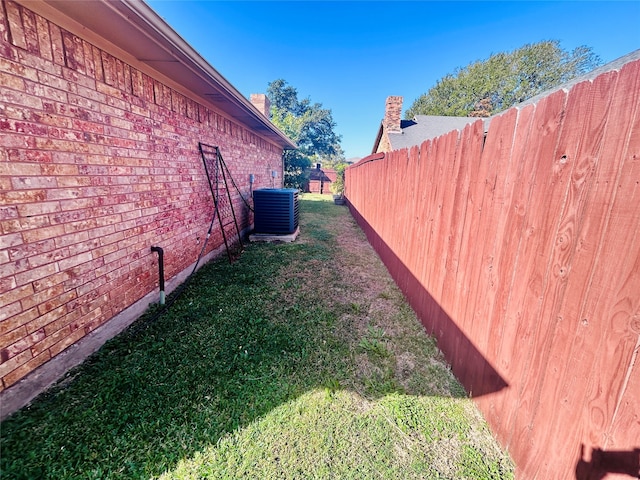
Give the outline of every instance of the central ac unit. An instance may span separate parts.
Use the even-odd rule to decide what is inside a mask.
[[[298,199],[298,189],[283,189],[264,188],[253,191],[254,209],[254,229],[255,233],[273,234],[290,234],[295,232],[298,227],[299,214]]]

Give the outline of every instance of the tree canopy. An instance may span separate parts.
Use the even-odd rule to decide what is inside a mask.
[[[284,154],[285,173],[284,173],[285,187],[302,188],[307,178],[307,169],[315,162],[334,162],[344,157],[340,144],[341,136],[335,133],[336,124],[332,117],[332,110],[323,108],[321,103],[313,103],[307,98],[299,101],[297,90],[281,78],[268,84],[267,95],[271,103],[271,121],[298,145],[298,150],[287,150]]]
[[[511,52],[493,54],[488,59],[474,62],[442,78],[429,91],[418,98],[405,113],[406,118],[410,119],[417,115],[472,116],[485,117],[495,114],[532,97],[590,71],[603,63],[590,47],[580,46],[569,52],[561,48],[558,40],[551,40],[526,45]]]

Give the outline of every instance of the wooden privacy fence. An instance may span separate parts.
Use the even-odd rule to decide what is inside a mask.
[[[511,109],[492,119],[486,138],[482,120],[416,147],[368,157],[346,170],[346,196],[352,211],[429,332],[434,333],[454,372],[474,398],[501,444],[508,449],[517,465],[518,478],[530,479],[592,478],[585,473],[598,470],[628,474],[638,466],[640,433],[640,60],[571,87],[570,91],[559,90],[530,105]]]

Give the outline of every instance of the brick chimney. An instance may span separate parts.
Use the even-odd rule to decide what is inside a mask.
[[[401,116],[403,100],[403,96],[389,96],[386,100],[385,113],[383,125],[386,132],[394,132],[401,133]]]
[[[270,101],[265,94],[251,94],[250,99],[251,103],[268,119],[270,118]]]

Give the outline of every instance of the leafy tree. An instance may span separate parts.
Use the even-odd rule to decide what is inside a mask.
[[[427,93],[420,96],[406,112],[406,118],[410,119],[417,115],[471,116],[485,117],[495,114],[532,97],[590,71],[603,63],[590,47],[580,46],[569,52],[560,47],[559,41],[553,40],[526,45],[511,52],[494,54],[485,60],[472,63],[442,78]]]
[[[344,179],[345,173],[344,175],[345,170],[348,166],[348,164],[344,162],[340,162],[334,166],[334,168],[337,174],[336,179],[331,185],[331,189],[334,194],[338,195],[342,195],[344,192]]]
[[[279,128],[292,140],[298,145],[298,150],[285,150],[284,157],[285,170],[284,175],[285,186],[295,188],[302,188],[308,178],[308,170],[314,162],[330,160],[339,157],[344,157],[340,145],[341,137],[334,132],[336,124],[332,117],[331,109],[324,109],[320,103],[313,103],[307,98],[299,101],[297,90],[281,78],[268,84],[267,95],[271,103],[271,120]]]

